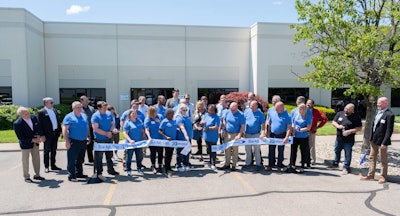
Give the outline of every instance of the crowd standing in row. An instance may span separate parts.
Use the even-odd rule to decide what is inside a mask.
[[[29,173],[29,154],[31,154],[35,174],[33,178],[37,180],[45,180],[40,175],[39,143],[44,141],[44,164],[46,173],[50,170],[61,170],[56,164],[57,141],[62,132],[67,150],[67,168],[69,181],[76,182],[78,178],[86,178],[82,165],[87,151],[88,161],[94,164],[97,178],[104,180],[102,159],[105,154],[108,174],[120,175],[114,168],[113,158],[119,158],[117,151],[93,151],[93,143],[119,143],[119,133],[122,132],[126,142],[131,144],[148,139],[183,140],[191,143],[193,138],[197,143],[197,152],[192,155],[200,155],[199,161],[203,161],[202,141],[205,141],[209,160],[206,166],[213,170],[217,169],[216,164],[216,152],[211,151],[212,145],[217,145],[218,139],[223,143],[244,138],[261,138],[265,137],[280,138],[287,144],[290,135],[294,137],[291,147],[290,162],[286,169],[284,163],[284,145],[268,145],[268,165],[264,167],[260,145],[245,145],[246,159],[242,169],[250,169],[254,161],[256,171],[266,170],[270,171],[274,168],[279,172],[301,173],[316,163],[315,144],[315,132],[327,122],[327,115],[314,108],[314,100],[300,96],[296,99],[297,108],[288,113],[278,94],[272,97],[273,106],[269,109],[255,99],[255,94],[250,92],[242,111],[236,102],[228,101],[222,94],[218,105],[208,104],[207,97],[203,96],[194,106],[190,101],[190,94],[185,94],[183,99],[179,99],[179,90],[175,89],[172,98],[166,100],[163,95],[158,96],[156,104],[150,107],[145,104],[146,98],[142,96],[131,102],[131,108],[127,110],[119,117],[113,106],[103,101],[97,102],[97,111],[89,105],[87,96],[82,96],[79,101],[72,102],[72,112],[66,115],[61,124],[58,112],[53,108],[54,102],[52,98],[43,98],[44,108],[39,111],[37,117],[30,114],[27,108],[21,106],[17,111],[20,118],[14,122],[14,129],[19,140],[22,153],[23,175],[26,182],[32,182]],[[367,175],[360,180],[369,180],[374,178],[375,172],[376,157],[379,151],[382,165],[380,183],[386,182],[387,174],[387,146],[391,144],[390,138],[393,131],[394,115],[388,108],[388,99],[382,96],[378,101],[378,113],[375,118],[371,139],[370,169]],[[350,103],[334,117],[332,124],[337,130],[334,152],[335,156],[332,168],[338,168],[341,152],[345,151],[343,174],[350,173],[351,156],[355,134],[362,129],[361,119],[354,111],[354,105]],[[171,164],[174,148],[150,146],[151,171],[155,174],[173,172]],[[132,175],[131,163],[134,152],[136,159],[136,169],[139,175],[144,174],[142,161],[146,152],[146,147],[124,150],[123,164],[128,176]],[[232,146],[224,150],[225,158],[221,170],[236,171],[239,159],[239,146]],[[180,172],[191,171],[190,156],[181,153],[183,148],[177,148],[175,169]],[[299,147],[301,152],[300,169],[296,168],[297,153]],[[278,156],[276,161],[276,149],[278,147]]]

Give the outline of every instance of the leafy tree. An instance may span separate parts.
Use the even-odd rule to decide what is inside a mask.
[[[290,26],[296,30],[295,43],[305,41],[309,50],[308,54],[310,58],[306,64],[312,70],[300,80],[313,83],[315,87],[333,90],[344,87],[348,87],[344,95],[363,95],[367,106],[366,124],[364,135],[364,142],[369,145],[368,138],[370,136],[377,107],[376,108],[377,99],[383,92],[381,87],[399,87],[400,64],[399,45],[400,0],[296,0],[295,5],[299,15],[298,20],[303,24]]]

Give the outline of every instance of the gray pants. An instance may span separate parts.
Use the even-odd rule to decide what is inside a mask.
[[[256,165],[256,166],[260,166],[261,164],[261,158],[260,145],[247,145],[245,146],[246,158],[245,165],[250,165],[250,162],[251,164],[253,154],[254,154]],[[246,132],[245,137],[248,138],[258,138],[260,137],[260,133],[254,134],[247,134]]]

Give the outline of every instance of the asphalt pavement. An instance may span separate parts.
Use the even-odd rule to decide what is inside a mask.
[[[41,174],[47,180],[30,183],[25,183],[22,176],[21,157],[18,144],[14,143],[7,144],[3,143],[0,147],[0,215],[159,215],[321,215],[400,215],[400,209],[398,205],[400,198],[400,182],[393,181],[379,185],[377,181],[359,181],[359,174],[342,175],[341,171],[327,168],[329,158],[318,158],[317,164],[310,169],[305,170],[304,174],[279,173],[275,170],[256,172],[254,168],[244,170],[240,167],[245,163],[241,160],[237,172],[209,169],[197,157],[191,160],[193,168],[190,172],[174,172],[170,175],[158,174],[152,174],[150,170],[146,168],[143,176],[138,175],[133,170],[133,176],[129,177],[123,170],[121,160],[115,160],[115,167],[120,172],[120,176],[111,176],[104,172],[108,180],[99,184],[87,184],[86,180],[82,179],[78,182],[69,182],[67,178],[66,163],[66,153],[64,143],[59,143],[59,150],[57,156],[57,165],[64,170],[44,173],[43,163],[41,161]],[[317,136],[317,146],[334,142],[334,136]],[[394,142],[390,148],[394,149],[396,153],[400,154],[400,135],[395,134],[393,138]],[[85,163],[84,172],[89,175],[93,173],[93,164]],[[290,146],[286,146],[284,163],[288,165],[290,150]],[[267,163],[267,146],[262,146],[264,164]],[[143,163],[150,167],[149,149]],[[240,158],[245,159],[244,147],[240,147]],[[218,160],[223,161],[223,155],[218,153]],[[357,140],[361,141],[361,136],[357,136]],[[32,175],[32,165],[29,171]],[[118,156],[123,156],[121,151]],[[207,161],[209,156],[204,156]],[[135,162],[131,163],[135,168]]]

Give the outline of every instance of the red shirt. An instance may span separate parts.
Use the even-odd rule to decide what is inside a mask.
[[[328,120],[325,114],[322,112],[314,108],[312,108],[312,123],[311,127],[310,132],[314,134],[316,133],[316,129],[324,126]],[[318,124],[319,120],[321,122]]]

